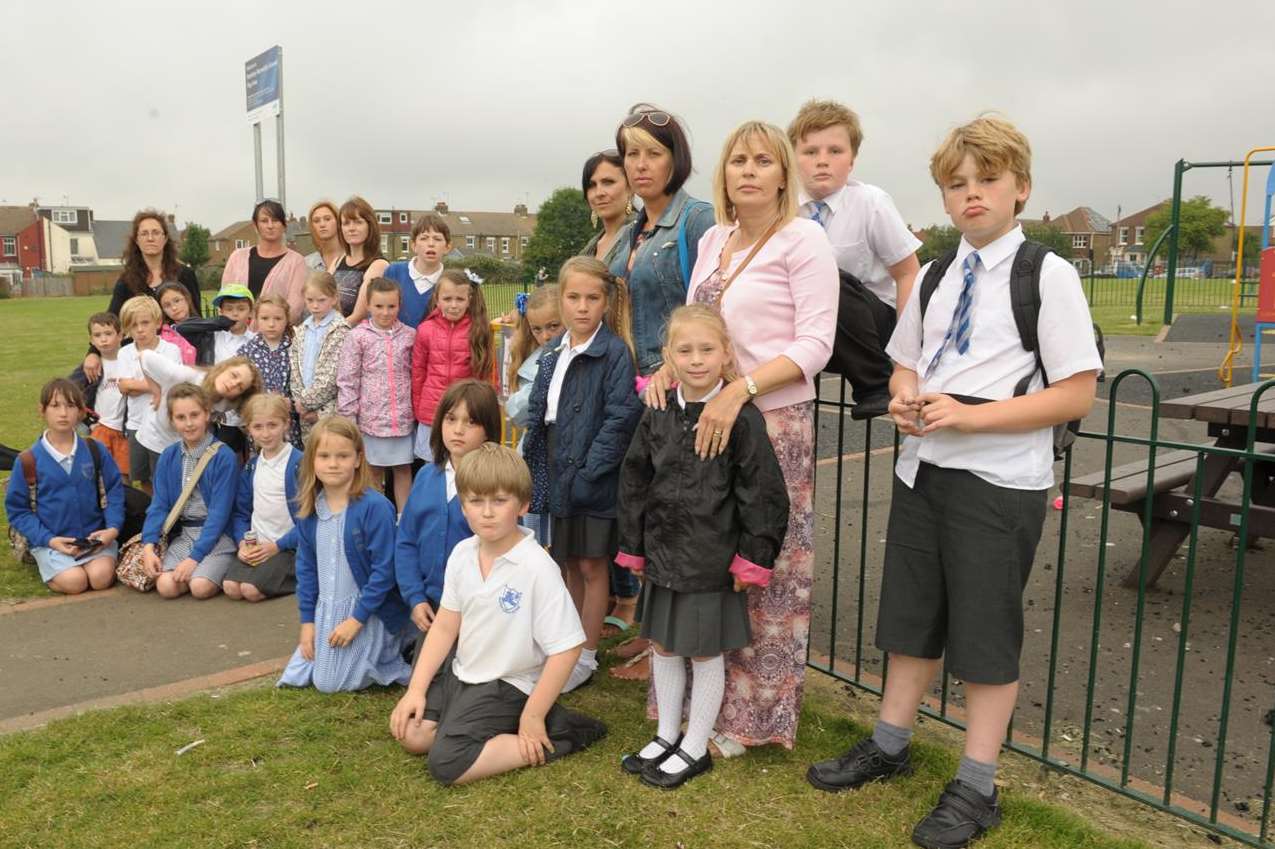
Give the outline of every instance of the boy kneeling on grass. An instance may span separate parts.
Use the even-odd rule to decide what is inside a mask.
[[[466,520],[475,535],[457,544],[447,563],[439,609],[429,629],[408,688],[390,715],[390,731],[408,753],[429,755],[429,771],[441,784],[464,784],[526,766],[539,765],[582,750],[606,735],[605,724],[555,704],[585,642],[585,634],[556,562],[517,521],[528,510],[532,481],[526,464],[514,450],[489,442],[464,456],[456,471],[456,483]]]
[[[1053,475],[1053,425],[1084,417],[1092,406],[1100,363],[1089,312],[1075,268],[1056,255],[1045,255],[1040,267],[1037,353],[1024,349],[1011,302],[1013,267],[1024,236],[1016,220],[1031,192],[1030,146],[1019,130],[1000,118],[982,117],[954,130],[931,159],[931,171],[951,220],[962,233],[961,244],[925,304],[926,282],[912,288],[887,350],[894,363],[889,410],[904,439],[897,463],[886,544],[876,643],[889,657],[889,673],[874,733],[841,756],[811,765],[806,777],[816,788],[835,792],[910,773],[909,743],[916,713],[945,656],[947,672],[965,683],[968,715],[963,759],[934,809],[913,830],[912,841],[930,849],[962,848],[1000,822],[1000,805],[994,782],[998,753],[1017,699],[1023,628],[1022,595],[1033,564]]]

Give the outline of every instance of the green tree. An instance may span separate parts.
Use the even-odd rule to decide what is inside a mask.
[[[1073,253],[1072,238],[1055,225],[1051,224],[1026,224],[1023,229],[1026,238],[1044,244],[1065,260],[1072,258]],[[1101,259],[1095,256],[1095,261]]]
[[[568,258],[577,254],[593,234],[589,209],[582,192],[578,189],[564,187],[556,190],[538,210],[535,230],[523,252],[524,277],[529,281],[534,280],[542,267],[550,280],[555,279],[560,267]]]
[[[198,224],[187,222],[180,253],[180,259],[186,264],[196,269],[208,262],[210,256],[208,243],[211,232],[206,228]]]
[[[929,227],[926,231],[924,239],[921,247],[918,251],[918,259],[922,265],[940,257],[957,248],[961,238],[960,231],[955,227],[950,225]]]
[[[1208,197],[1200,195],[1183,202],[1180,207],[1178,241],[1180,258],[1192,262],[1202,255],[1211,252],[1215,239],[1226,232],[1227,211],[1213,205]],[[1143,242],[1147,245],[1153,244],[1170,223],[1171,206],[1166,205],[1146,218]]]

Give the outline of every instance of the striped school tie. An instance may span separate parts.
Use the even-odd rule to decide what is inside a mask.
[[[969,349],[972,326],[972,291],[975,281],[975,272],[980,260],[976,251],[969,254],[963,262],[963,284],[950,324],[940,348],[928,366],[925,375],[927,379],[935,372],[942,356],[949,346],[955,349],[958,355],[964,355]]]
[[[828,204],[822,201],[817,201],[813,200],[807,203],[808,211],[808,217],[825,229],[827,224],[825,216],[830,213],[830,208]]]

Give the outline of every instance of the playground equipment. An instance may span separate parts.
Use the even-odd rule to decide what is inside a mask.
[[[1264,333],[1275,331],[1275,247],[1271,246],[1270,233],[1272,197],[1275,193],[1275,165],[1269,169],[1265,192],[1259,270],[1259,288],[1257,313],[1254,336],[1254,359],[1251,377],[1252,383],[1262,380],[1261,365],[1261,350]],[[1242,249],[1243,230],[1241,231],[1241,255]],[[1231,334],[1235,333],[1234,323]]]
[[[1218,375],[1226,388],[1232,385],[1234,357],[1243,349],[1243,339],[1238,320],[1242,296],[1244,243],[1250,170],[1255,166],[1272,166],[1271,161],[1253,162],[1253,156],[1258,153],[1275,151],[1275,145],[1250,149],[1243,162],[1242,188],[1234,283],[1232,293],[1231,316],[1228,351],[1218,370]],[[1275,185],[1275,166],[1267,180],[1263,229],[1263,254],[1269,246],[1269,230],[1271,195]],[[1261,342],[1265,329],[1260,310],[1255,331],[1253,380],[1260,380]],[[1275,307],[1275,294],[1270,291],[1275,284],[1275,280],[1267,282],[1267,275],[1263,273],[1259,293],[1259,305],[1262,301],[1264,291]],[[1275,310],[1271,310],[1269,323],[1275,330]],[[1271,261],[1264,258],[1263,265],[1269,265]]]

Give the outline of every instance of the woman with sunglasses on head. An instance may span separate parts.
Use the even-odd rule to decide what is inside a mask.
[[[596,258],[609,267],[627,234],[624,228],[634,215],[631,190],[624,169],[624,161],[617,150],[609,149],[594,154],[587,159],[583,168],[582,189],[591,211],[591,220],[594,227],[602,226],[580,250],[580,255]]]
[[[237,249],[228,258],[222,274],[222,285],[233,284],[246,285],[257,300],[263,295],[279,295],[287,300],[291,317],[295,323],[306,315],[303,288],[308,269],[301,254],[286,245],[287,217],[282,204],[275,200],[266,199],[258,202],[253,209],[252,222],[258,238],[258,244]]]

